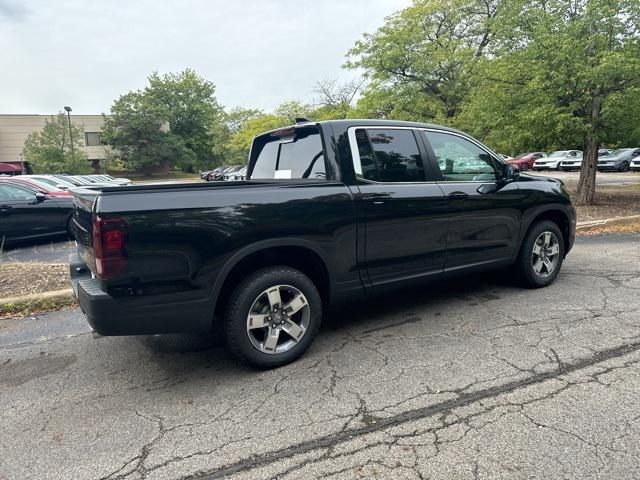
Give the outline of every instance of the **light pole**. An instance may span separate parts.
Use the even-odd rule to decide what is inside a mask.
[[[70,113],[73,109],[69,106],[64,106],[64,109],[67,113],[69,130],[70,138],[70,142],[72,158],[72,161],[75,162],[74,148],[73,143],[72,134],[72,130],[70,117]]]

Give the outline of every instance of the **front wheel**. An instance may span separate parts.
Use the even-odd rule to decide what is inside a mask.
[[[526,287],[533,288],[545,287],[553,282],[559,273],[564,257],[564,241],[562,233],[556,223],[547,220],[538,222],[531,226],[522,243],[516,264],[517,276]]]
[[[284,266],[275,266],[259,270],[246,277],[236,288],[232,294],[228,303],[224,320],[224,331],[229,349],[236,358],[253,367],[262,369],[279,367],[295,360],[301,356],[311,344],[319,329],[322,315],[322,302],[318,290],[312,281],[300,271]]]
[[[622,161],[619,167],[619,172],[625,172],[629,171],[630,166],[629,162],[625,161]]]
[[[524,163],[520,165],[520,171],[525,172],[529,169],[528,166],[528,164]]]

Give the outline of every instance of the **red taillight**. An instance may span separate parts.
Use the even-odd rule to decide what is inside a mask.
[[[125,219],[121,217],[112,217],[108,218],[96,216],[93,222],[93,250],[96,263],[96,275],[101,278],[106,278],[114,275],[121,271],[126,266],[127,260],[125,246],[126,246],[127,230],[128,225]]]

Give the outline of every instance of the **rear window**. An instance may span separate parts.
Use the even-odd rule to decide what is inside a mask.
[[[326,179],[325,159],[320,132],[315,126],[311,128],[299,128],[262,136],[255,140],[252,151],[252,160],[255,159],[250,179]]]

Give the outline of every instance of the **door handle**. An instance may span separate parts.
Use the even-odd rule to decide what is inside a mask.
[[[453,199],[464,199],[468,197],[469,196],[467,193],[459,191],[455,191],[457,192],[453,192],[448,195],[448,198]]]
[[[389,197],[388,195],[384,194],[374,194],[369,197],[369,201],[370,199],[374,205],[383,205],[385,202]]]

